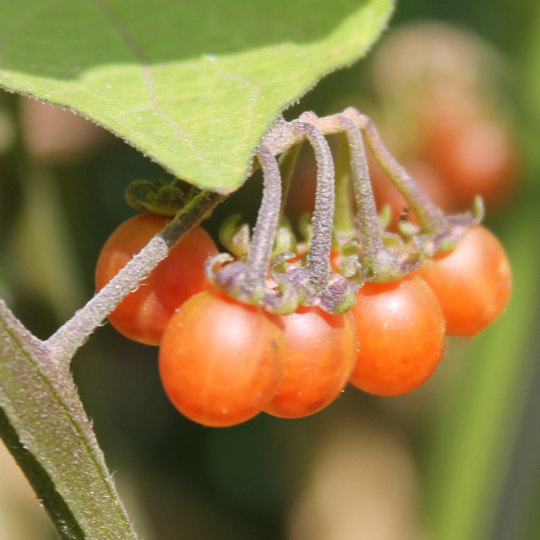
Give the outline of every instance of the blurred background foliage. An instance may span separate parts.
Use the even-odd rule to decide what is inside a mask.
[[[502,318],[474,340],[449,340],[446,357],[436,373],[421,389],[400,398],[376,398],[349,387],[341,398],[321,413],[301,420],[282,420],[264,414],[242,425],[225,429],[204,428],[185,419],[171,406],[158,382],[157,349],[132,343],[105,324],[76,355],[73,368],[80,391],[118,485],[141,536],[147,540],[266,539],[319,540],[532,540],[540,537],[540,381],[539,300],[540,238],[540,6],[531,0],[481,0],[475,1],[401,0],[385,36],[362,63],[330,75],[285,115],[292,119],[306,109],[328,115],[352,104],[374,117],[396,155],[426,178],[426,189],[448,176],[422,142],[422,112],[431,95],[432,81],[406,82],[406,74],[427,62],[444,67],[444,55],[436,61],[422,21],[450,24],[431,33],[439,45],[447,33],[460,53],[456,80],[443,70],[443,90],[465,86],[476,107],[471,118],[495,125],[490,144],[473,152],[502,164],[493,204],[488,200],[487,226],[499,235],[512,261],[515,285],[511,303]],[[168,176],[147,158],[99,128],[67,112],[1,92],[0,103],[0,294],[38,337],[47,337],[94,293],[93,274],[99,252],[110,232],[134,212],[124,201],[123,193],[131,179],[164,179]],[[0,538],[7,540],[47,539],[56,537],[25,482],[3,447],[0,451]],[[215,237],[222,219],[237,211],[253,223],[260,199],[260,178],[257,174],[215,211],[205,226]],[[287,209],[293,220],[310,206],[314,169],[307,153],[302,158]],[[457,201],[442,194],[439,202],[452,211],[468,203],[467,195]],[[387,44],[399,34],[403,40],[393,49]],[[408,72],[400,55],[404,50],[412,70]]]

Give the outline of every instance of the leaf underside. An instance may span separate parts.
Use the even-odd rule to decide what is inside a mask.
[[[351,63],[365,53],[384,27],[392,8],[393,0],[199,0],[195,2],[163,0],[21,0],[0,4],[0,86],[69,108],[100,124],[142,151],[175,175],[201,188],[227,193],[234,191],[244,182],[255,148],[269,126],[284,109],[311,88],[320,77],[334,69]]]

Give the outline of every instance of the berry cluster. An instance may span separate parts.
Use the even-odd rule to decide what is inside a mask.
[[[284,123],[258,147],[257,160],[263,171],[265,188],[254,233],[233,219],[223,225],[221,239],[231,253],[219,254],[212,240],[199,226],[192,229],[172,250],[170,254],[108,317],[118,330],[135,341],[159,346],[160,377],[171,402],[187,417],[206,426],[225,427],[243,422],[263,411],[279,417],[296,418],[315,413],[334,401],[348,382],[369,393],[390,397],[414,390],[430,377],[444,354],[445,336],[473,336],[493,322],[506,306],[511,290],[510,266],[502,247],[493,235],[479,224],[482,205],[478,201],[475,212],[445,217],[384,148],[370,119],[350,108],[343,114],[320,119],[309,113],[292,122]],[[305,242],[299,244],[282,214],[282,200],[293,170],[299,144],[306,138],[314,148],[318,169],[318,189],[313,218],[305,230]],[[131,219],[118,228],[103,248],[97,267],[97,288],[102,288],[171,218],[147,213]],[[420,225],[402,222],[401,235],[386,232],[383,216],[377,215],[364,148],[364,138],[376,158],[415,211]],[[324,133],[345,132],[343,151],[336,172]],[[160,189],[135,186],[137,204],[151,200],[155,213]],[[275,140],[287,140],[287,149],[277,152]],[[352,192],[359,214],[352,217]],[[170,214],[170,188],[167,195],[166,214]],[[282,153],[279,164],[273,156]]]

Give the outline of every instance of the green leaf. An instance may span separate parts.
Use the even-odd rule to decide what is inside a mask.
[[[245,180],[254,149],[269,126],[282,110],[312,87],[320,77],[338,67],[351,63],[365,52],[382,30],[391,11],[393,0],[199,0],[195,2],[160,0],[21,0],[0,3],[0,86],[72,109],[102,125],[145,153],[174,174],[200,187],[227,193],[237,189]]]

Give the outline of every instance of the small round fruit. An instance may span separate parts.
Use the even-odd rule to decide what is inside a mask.
[[[201,227],[195,227],[179,241],[169,254],[136,289],[129,294],[108,317],[112,325],[125,336],[133,340],[150,345],[159,345],[164,329],[177,308],[190,297],[210,286],[204,275],[204,265],[207,258],[217,253],[217,248],[207,233]],[[171,218],[152,214],[143,214],[132,218],[120,225],[112,234],[102,249],[96,268],[96,283],[97,291],[101,289],[156,235],[167,225]]]
[[[179,411],[192,420],[206,426],[221,427],[236,425],[252,418],[264,409],[276,393],[285,373],[286,347],[281,318],[266,312],[262,309],[244,304],[232,299],[217,289],[210,289],[194,296],[184,303],[168,324],[162,339],[159,355],[159,364],[161,379],[168,397]]]
[[[409,392],[418,387],[428,379],[439,363],[444,353],[445,335],[445,323],[442,310],[436,297],[427,285],[419,278],[408,276],[400,280],[383,284],[366,283],[357,293],[355,305],[351,311],[356,323],[358,341],[360,345],[356,366],[349,381],[363,391],[382,396],[395,396]]]
[[[287,365],[285,375],[277,394],[264,411],[275,416],[286,418],[298,418],[312,414],[324,408],[338,396],[347,383],[356,362],[357,350],[357,342],[353,316],[349,313],[335,315],[329,314],[316,307],[299,307],[296,312],[283,317],[287,355]]]
[[[482,226],[475,226],[468,232],[455,249],[438,256],[433,260],[426,260],[416,272],[431,288],[439,300],[446,320],[447,334],[451,336],[474,336],[493,322],[503,311],[509,300],[512,284],[510,264],[503,248],[495,236]]]

